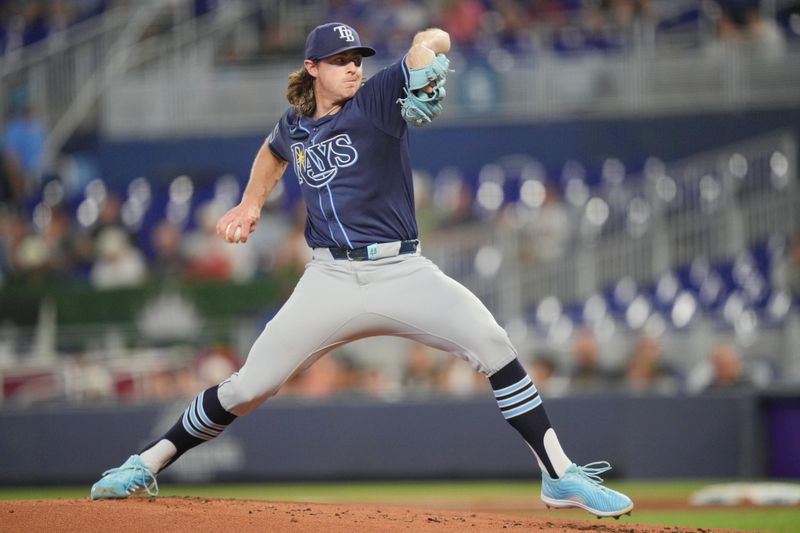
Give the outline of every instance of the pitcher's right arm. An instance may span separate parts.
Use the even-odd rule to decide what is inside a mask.
[[[260,217],[261,210],[270,193],[282,176],[289,162],[279,158],[272,153],[266,140],[258,151],[252,166],[249,179],[240,203],[220,218],[216,226],[216,233],[228,242],[246,242],[248,237],[255,229]],[[237,240],[236,231],[240,227],[240,233]]]

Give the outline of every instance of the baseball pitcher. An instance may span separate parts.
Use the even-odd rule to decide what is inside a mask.
[[[408,137],[410,127],[426,126],[441,113],[449,67],[450,36],[439,28],[418,32],[405,56],[363,82],[363,60],[376,52],[361,43],[358,33],[345,23],[329,23],[317,27],[307,36],[303,66],[289,76],[287,95],[290,105],[257,153],[241,202],[220,218],[216,230],[229,243],[245,242],[256,228],[264,201],[290,164],[299,182],[308,212],[305,235],[314,255],[292,294],[254,343],[242,368],[220,384],[200,393],[166,435],[108,472],[91,488],[92,499],[123,498],[138,490],[157,494],[156,475],[189,449],[219,436],[237,417],[244,416],[273,395],[292,376],[338,346],[363,337],[381,335],[405,337],[457,355],[488,378],[502,416],[519,432],[532,451],[542,471],[541,499],[550,507],[580,507],[598,516],[618,517],[633,510],[630,498],[603,486],[600,475],[611,468],[605,461],[577,467],[563,451],[536,388],[520,362],[507,335],[479,299],[422,255],[416,222]]]

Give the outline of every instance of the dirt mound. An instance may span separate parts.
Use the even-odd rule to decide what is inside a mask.
[[[163,497],[157,498],[135,497],[120,501],[46,500],[0,501],[0,532],[89,532],[140,533],[144,531],[174,532],[231,531],[238,533],[260,532],[324,532],[328,533],[401,532],[427,533],[522,531],[567,532],[591,531],[630,533],[667,531],[674,533],[681,530],[674,528],[663,528],[633,524],[628,517],[618,522],[610,519],[572,520],[547,519],[482,512],[464,512],[415,509],[378,505],[307,504],[243,500]]]

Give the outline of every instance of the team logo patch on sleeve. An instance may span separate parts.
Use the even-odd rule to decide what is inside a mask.
[[[339,169],[351,166],[358,161],[358,153],[348,134],[341,134],[331,138],[307,147],[302,143],[294,143],[291,148],[296,173],[300,183],[316,188],[323,187],[336,177]]]

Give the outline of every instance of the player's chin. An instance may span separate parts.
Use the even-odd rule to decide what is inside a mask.
[[[345,100],[353,97],[357,91],[360,86],[360,83],[356,81],[352,82],[345,82],[343,85],[343,92],[345,96]]]

